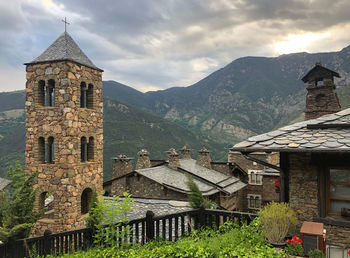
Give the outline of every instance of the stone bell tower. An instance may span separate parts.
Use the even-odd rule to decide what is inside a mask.
[[[26,170],[28,174],[37,170],[39,172],[36,186],[40,188],[37,204],[39,208],[46,207],[46,213],[36,224],[33,229],[31,235],[42,235],[47,228],[53,233],[77,229],[85,226],[85,218],[88,212],[93,190],[97,191],[98,195],[102,195],[103,171],[103,129],[102,70],[95,66],[74,41],[68,33],[64,33],[38,57],[31,62],[26,64],[26,102],[25,106],[26,118]]]
[[[302,79],[304,83],[308,83],[306,101],[305,120],[314,119],[327,114],[335,113],[341,110],[341,106],[336,92],[335,91],[334,77],[340,78],[340,75],[338,73],[324,67],[318,62]]]

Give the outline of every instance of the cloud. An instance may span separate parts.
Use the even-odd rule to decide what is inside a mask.
[[[0,65],[13,66],[33,59],[46,49],[62,32],[64,27],[60,20],[66,16],[69,22],[68,31],[95,64],[105,70],[104,78],[116,80],[141,90],[154,89],[161,89],[173,86],[186,86],[192,84],[236,58],[249,55],[273,56],[291,51],[305,51],[314,52],[339,50],[350,43],[350,36],[345,33],[350,27],[350,1],[346,0],[227,0],[204,1],[200,0],[152,0],[142,1],[136,0],[104,1],[86,0],[15,0],[0,4],[0,32],[7,37],[0,38]],[[315,35],[304,44],[294,47],[293,40],[304,39],[309,35]],[[320,39],[316,35],[323,35]]]

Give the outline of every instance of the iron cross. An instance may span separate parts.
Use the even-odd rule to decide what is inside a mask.
[[[66,23],[65,24],[65,33],[66,31],[67,23],[69,25],[71,24],[67,22],[66,17],[65,17],[64,21],[62,18],[62,22]]]

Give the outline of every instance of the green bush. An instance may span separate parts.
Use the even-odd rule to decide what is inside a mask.
[[[289,231],[292,231],[295,227],[297,223],[297,218],[295,212],[291,209],[287,203],[280,203],[272,202],[267,205],[258,213],[262,226],[263,232],[270,243],[284,243],[284,239]]]
[[[326,257],[322,251],[318,249],[314,249],[316,250],[310,250],[308,254],[309,258],[324,258]]]
[[[275,253],[273,248],[266,242],[260,231],[260,227],[258,222],[254,222],[249,225],[245,224],[240,226],[238,224],[226,223],[217,230],[207,229],[200,231],[195,231],[188,236],[182,238],[175,242],[163,241],[153,241],[148,243],[143,246],[136,244],[127,248],[122,249],[117,247],[99,248],[92,249],[86,252],[80,252],[68,255],[64,257],[89,257],[93,258],[98,257],[129,257],[127,258],[140,257],[250,257],[254,258],[277,257],[285,257],[285,253],[282,251]]]

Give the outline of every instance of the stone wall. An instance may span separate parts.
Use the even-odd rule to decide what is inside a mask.
[[[299,222],[297,229],[299,231],[303,221],[312,221],[319,216],[319,209],[318,211],[319,204],[317,171],[317,167],[311,163],[311,154],[299,153],[301,154],[293,153],[289,155],[289,159],[289,200],[290,206],[295,210],[298,216]],[[342,245],[350,243],[350,227],[342,227],[325,224],[325,228],[327,231],[327,238],[330,243]]]
[[[229,165],[225,162],[211,162],[211,169],[212,169],[219,172],[229,176],[232,176],[232,173]]]
[[[47,191],[54,196],[53,205],[55,213],[50,216],[51,219],[42,219],[38,221],[32,231],[32,235],[42,235],[45,230],[49,229],[53,232],[60,232],[85,227],[84,216],[81,212],[81,197],[85,188],[96,189],[98,194],[102,193],[103,172],[102,168],[103,158],[103,116],[102,111],[103,107],[102,96],[102,72],[68,61],[61,61],[39,64],[27,65],[26,101],[25,105],[26,117],[26,144],[25,148],[26,170],[28,174],[37,170],[39,171],[38,179],[36,184],[40,190],[39,194]],[[48,85],[48,80],[54,80],[55,84],[54,91],[54,106],[43,106],[39,101],[39,83],[41,79]],[[38,145],[39,137],[43,137],[47,143],[49,137],[54,137],[54,158],[53,163],[45,163],[39,160],[39,154]],[[93,85],[93,108],[80,108],[80,82]],[[87,139],[94,137],[93,160],[81,162],[81,139],[84,135]]]
[[[270,176],[264,175],[263,178],[263,183],[262,200],[264,203],[273,201],[278,202],[280,199],[280,194],[278,193],[276,193],[274,186],[275,186],[274,182],[280,177],[278,176]]]
[[[134,175],[123,177],[115,180],[118,187],[113,188],[113,194],[118,195],[123,195],[124,192],[128,192],[132,194],[133,197],[148,198],[162,199],[181,200],[187,201],[188,199],[186,194],[180,193],[166,188],[162,186],[162,185],[147,178],[134,173]]]

